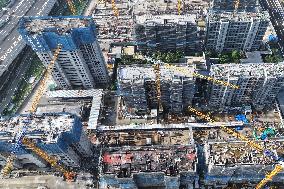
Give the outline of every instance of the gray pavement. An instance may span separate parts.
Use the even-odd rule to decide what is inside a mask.
[[[19,54],[24,48],[26,45],[22,38],[17,30],[20,17],[25,16],[42,16],[47,15],[51,10],[56,2],[56,0],[21,0],[16,2],[11,6],[9,11],[5,11],[3,15],[0,18],[0,23],[4,19],[8,17],[10,19],[0,28],[0,76],[4,73],[10,72],[7,76],[15,74],[13,78],[12,76],[12,81],[8,78],[4,81],[0,81],[0,90],[7,82],[11,82],[8,89],[2,90],[2,95],[0,98],[0,114],[11,100],[11,98],[16,90],[18,86],[20,81],[28,67],[27,61],[22,61],[19,67],[15,73],[11,70],[7,70],[13,61]]]
[[[13,78],[13,79],[9,85],[7,89],[5,89],[5,97],[0,100],[0,113],[2,112],[9,103],[11,100],[11,98],[19,86],[19,85],[22,80],[23,79],[19,79],[24,77],[25,73],[29,67],[31,60],[29,55],[26,55],[23,60],[19,67],[18,68]]]
[[[17,30],[19,20],[23,16],[42,16],[46,15],[50,12],[56,1],[57,0],[21,0],[16,2],[11,6],[9,10],[5,11],[3,15],[0,18],[0,22],[4,23],[0,30],[0,77],[9,67],[9,66],[18,55],[22,51],[25,46],[25,43],[22,38],[19,34]],[[7,22],[3,21],[7,19]]]

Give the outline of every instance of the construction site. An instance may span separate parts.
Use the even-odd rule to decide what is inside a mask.
[[[178,65],[176,66],[184,68],[186,73],[177,70],[169,69],[164,66],[160,66],[160,84],[157,84],[155,67],[148,65],[143,66],[137,65],[125,66],[119,68],[118,75],[118,81],[120,98],[119,107],[119,119],[124,118],[142,118],[146,115],[150,115],[150,117],[154,117],[158,116],[157,109],[158,100],[157,95],[159,92],[156,86],[160,85],[160,91],[161,95],[160,97],[162,108],[160,111],[165,113],[182,115],[183,111],[190,105],[195,91],[194,79],[192,75],[194,71],[194,66]]]
[[[203,43],[202,26],[208,12],[209,1],[183,0],[176,0],[112,1],[98,1],[90,11],[92,17],[77,16],[63,17],[26,17],[21,19],[19,31],[26,43],[31,46],[46,67],[45,72],[26,101],[16,115],[0,117],[0,163],[1,173],[0,188],[60,188],[135,189],[212,189],[221,188],[244,189],[261,188],[265,185],[279,189],[283,188],[284,166],[283,148],[284,124],[279,105],[275,98],[283,84],[283,65],[275,63],[214,64],[207,60],[204,52],[202,56],[193,50]],[[145,44],[145,52],[154,51],[191,51],[195,56],[183,56],[175,62],[166,63],[148,53],[137,54]],[[231,4],[228,9],[251,9],[255,3],[240,0]],[[125,53],[133,58],[131,64],[122,64],[122,57]],[[229,85],[221,85],[212,80],[232,83],[240,88],[231,89]],[[76,14],[75,3],[69,0],[68,5],[71,13]],[[222,9],[222,2],[214,2],[210,5]],[[138,41],[137,27],[144,28]],[[113,76],[111,86],[109,71],[112,70]],[[109,61],[115,64],[107,71]],[[131,42],[130,48],[124,42]],[[205,103],[201,104],[200,96]],[[270,107],[263,110],[264,105]],[[224,105],[219,109],[217,105]]]

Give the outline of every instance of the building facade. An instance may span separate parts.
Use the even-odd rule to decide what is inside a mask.
[[[195,15],[164,15],[152,16],[145,15],[136,17],[135,34],[135,39],[137,43],[139,51],[160,51],[164,52],[171,51],[194,52],[196,52],[198,48],[198,30]]]
[[[1,166],[5,165],[6,160],[14,148],[15,142],[15,138],[20,131],[24,126],[26,121],[29,120],[29,125],[26,129],[25,137],[32,139],[36,144],[40,148],[52,156],[54,156],[67,167],[80,167],[82,158],[92,156],[91,143],[83,130],[83,127],[79,117],[69,114],[43,114],[39,115],[35,115],[31,120],[27,115],[13,117],[8,120],[2,120],[0,123],[1,127],[0,154],[0,164]],[[29,168],[30,166],[34,166],[43,168],[48,166],[48,163],[31,151],[23,146],[22,145],[16,154],[17,158],[14,166],[19,169],[24,168]]]
[[[129,111],[133,110],[133,115],[136,112],[140,112],[145,115],[149,110],[157,108],[157,94],[155,78],[156,78],[153,67],[149,65],[145,66],[141,66],[135,65],[135,67],[130,66],[122,67],[119,70],[118,78],[119,90],[124,99],[126,107],[128,107]],[[161,66],[160,70],[161,76],[161,100],[163,108],[170,113],[175,114],[180,114],[183,112],[184,108],[191,104],[195,91],[195,79],[193,78],[193,74],[194,68],[183,65],[176,65],[176,69],[174,69],[174,65],[172,69]],[[177,69],[183,70],[181,71],[177,70]]]
[[[25,41],[31,46],[45,66],[49,64],[53,57],[53,54],[58,45],[60,44],[62,48],[56,61],[52,75],[58,86],[62,89],[87,89],[97,87],[103,87],[107,86],[109,79],[108,73],[103,56],[96,37],[96,29],[91,17],[73,16],[71,17],[33,17],[23,18],[20,23],[19,31]]]
[[[274,103],[277,95],[280,90],[284,85],[284,67],[283,63],[276,64],[272,63],[252,63],[250,64],[231,64],[213,65],[210,71],[211,76],[215,79],[225,81],[240,87],[239,89],[231,88],[230,86],[226,86],[218,84],[211,83],[209,87],[210,94],[209,95],[209,106],[213,109],[218,109],[222,110],[227,106],[233,106],[252,105],[256,110],[261,110],[270,106]]]
[[[206,27],[207,32],[206,39],[206,50],[208,51],[219,52],[236,50],[245,51],[255,51],[259,49],[262,43],[264,35],[270,22],[268,12],[264,11],[255,13],[249,12],[236,13],[236,14],[228,12],[215,12],[211,10],[207,18],[207,23]]]

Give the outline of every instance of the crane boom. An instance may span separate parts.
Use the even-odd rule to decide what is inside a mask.
[[[119,12],[117,7],[115,3],[115,0],[110,1],[112,2],[112,8],[115,16],[118,17],[119,16]]]
[[[69,8],[72,14],[75,15],[76,15],[76,9],[72,1],[73,0],[66,0]]]
[[[36,144],[29,139],[25,137],[24,137],[22,141],[23,145],[24,145],[46,161],[53,167],[57,170],[63,173],[66,179],[69,181],[74,179],[75,173],[69,171],[59,164],[56,158],[53,157],[48,155],[47,153],[38,147],[37,148]]]
[[[264,185],[265,187],[265,184],[271,180],[272,180],[273,177],[277,174],[283,170],[281,169],[283,169],[281,165],[277,164],[279,165],[276,165],[272,172],[271,172],[267,175],[266,176],[256,187],[256,189],[261,189]]]
[[[40,99],[43,94],[46,87],[47,81],[52,71],[56,60],[57,60],[59,53],[61,50],[61,45],[58,45],[56,49],[53,57],[44,74],[43,78],[40,82],[40,84],[39,88],[36,93],[35,99],[33,100],[32,105],[30,111],[30,113],[34,113],[36,109]],[[13,163],[16,158],[16,154],[18,150],[21,145],[22,139],[24,137],[26,129],[27,124],[26,124],[23,129],[17,136],[16,138],[16,142],[14,146],[10,156],[8,157],[5,165],[1,171],[1,175],[4,176],[10,174],[13,169]]]
[[[52,72],[56,59],[57,60],[59,53],[61,50],[61,45],[58,45],[56,49],[53,57],[44,74],[43,78],[40,82],[40,86],[36,94],[35,98],[32,103],[30,111],[30,113],[34,113],[35,112],[38,105],[40,99],[44,92],[46,87],[47,81]]]
[[[181,0],[178,0],[177,9],[178,7],[178,15],[181,15]]]

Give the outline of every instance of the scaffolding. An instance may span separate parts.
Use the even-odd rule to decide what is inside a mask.
[[[164,111],[163,110],[163,108],[161,102],[161,84],[160,80],[161,76],[160,71],[160,64],[158,63],[157,62],[154,66],[154,70],[156,77],[155,84],[156,82],[157,96],[157,121],[159,124],[159,118],[160,112]]]

